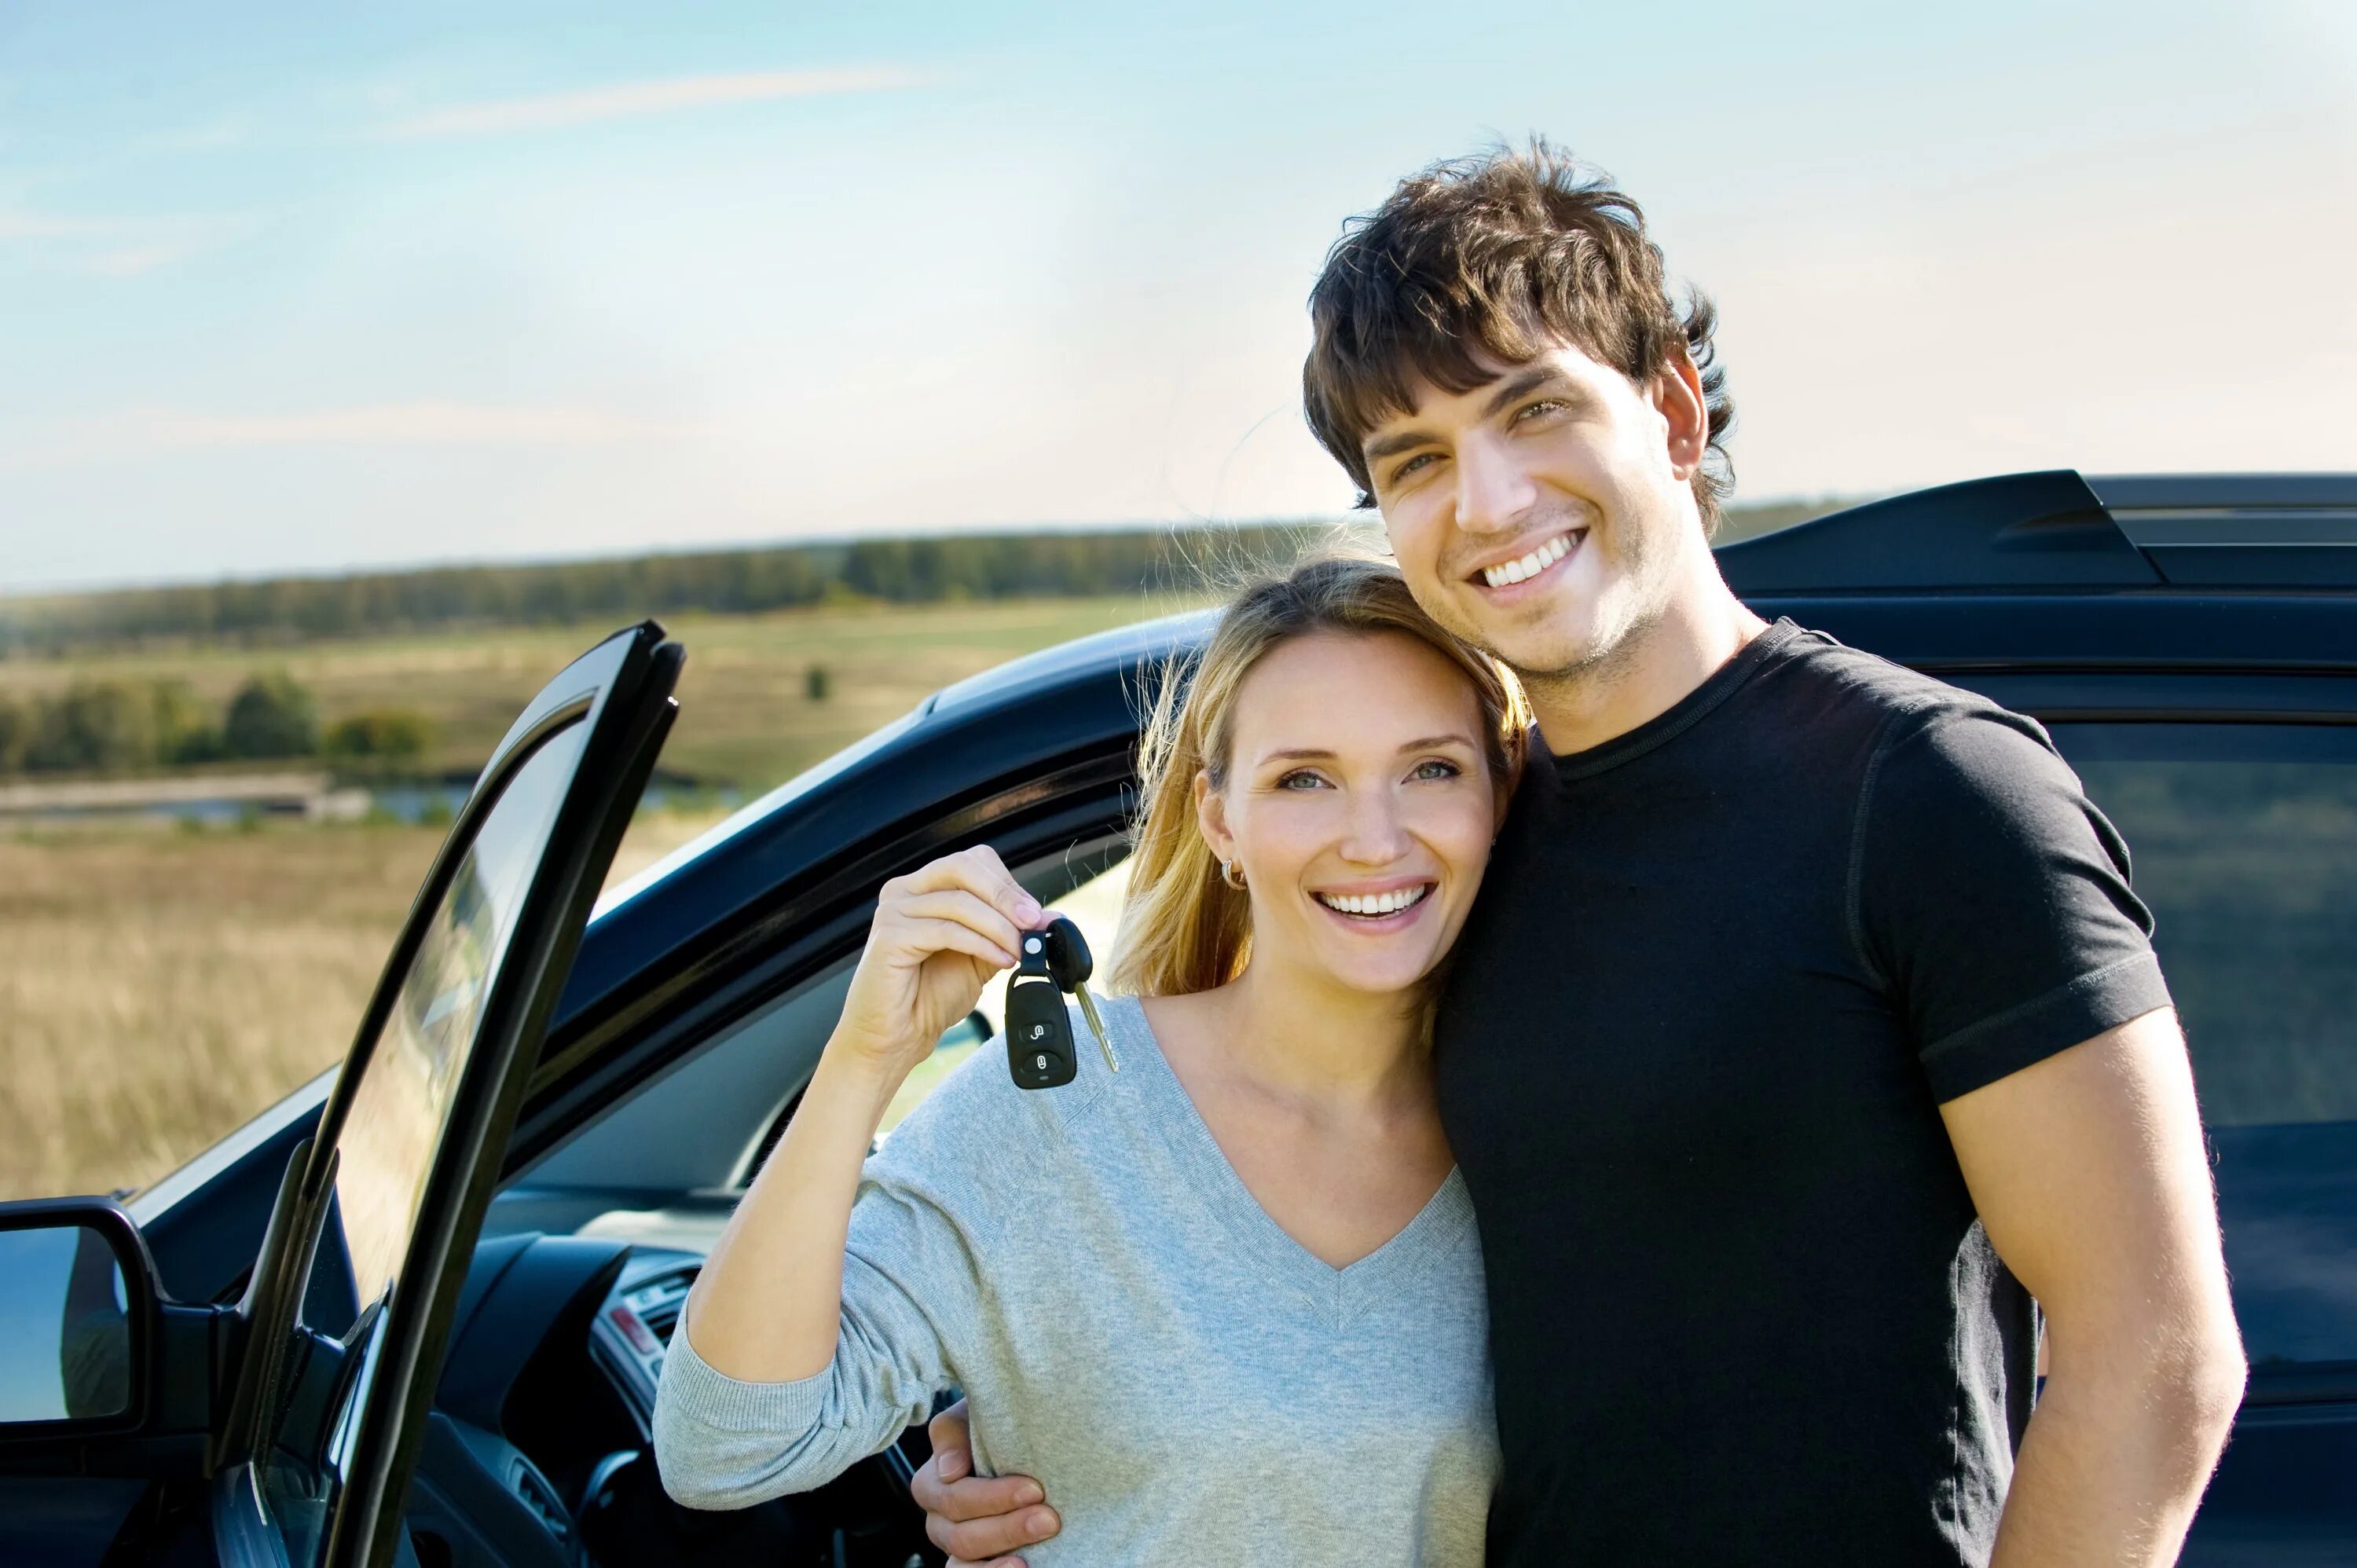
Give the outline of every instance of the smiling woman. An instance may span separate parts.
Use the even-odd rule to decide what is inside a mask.
[[[1103,1008],[1109,1052],[1049,1090],[1009,1081],[1006,1052],[985,1047],[953,1070],[863,1160],[944,1035],[1046,918],[986,845],[967,849],[887,883],[839,1023],[788,1125],[699,1275],[664,1359],[653,1431],[663,1486],[689,1507],[728,1509],[816,1487],[887,1445],[952,1387],[974,1398],[975,1455],[988,1467],[1056,1477],[1063,1532],[1042,1561],[1132,1561],[1184,1548],[1225,1562],[1478,1563],[1495,1466],[1477,1239],[1434,1103],[1424,995],[1469,909],[1519,758],[1525,720],[1512,681],[1425,618],[1388,563],[1326,555],[1241,591],[1196,663],[1168,671],[1151,726],[1113,983],[1136,993]],[[1147,1394],[1193,1412],[1185,1424],[1138,1423]]]

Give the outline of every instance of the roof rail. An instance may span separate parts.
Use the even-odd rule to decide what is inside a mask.
[[[2170,584],[2189,585],[2335,587],[2357,586],[2357,474],[2255,473],[2187,476],[2104,476],[2085,481],[2124,532]]]
[[[1791,528],[1724,546],[1716,553],[1725,578],[1738,595],[1916,588],[2008,589],[2158,586],[2163,580],[2075,470],[2062,469],[1978,479],[1925,489],[1838,511]]]
[[[2100,477],[2091,479],[2063,469],[1971,480],[1887,499],[1720,548],[1716,554],[1728,584],[1742,596],[1925,588],[1989,591],[2186,586],[2334,589],[2357,586],[2357,474],[2272,474]]]

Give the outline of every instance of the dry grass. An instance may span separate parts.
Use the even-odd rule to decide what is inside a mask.
[[[270,825],[253,831],[194,832],[134,826],[0,832],[0,1199],[137,1187],[152,1181],[343,1056],[395,932],[442,834],[432,827]],[[686,618],[672,628],[691,650],[666,768],[757,789],[789,776],[906,710],[928,692],[1020,653],[1155,612],[1135,601],[1096,600],[824,611],[739,619]],[[596,633],[572,629],[296,649],[271,658],[231,650],[113,658],[70,666],[0,661],[0,688],[59,686],[78,673],[177,674],[220,696],[260,664],[286,666],[316,688],[328,715],[390,701],[427,707],[441,725],[448,761],[480,758],[530,694]],[[625,877],[708,827],[720,812],[648,814],[633,825],[611,875]],[[834,690],[824,703],[803,696],[803,673],[813,660],[828,666]]]

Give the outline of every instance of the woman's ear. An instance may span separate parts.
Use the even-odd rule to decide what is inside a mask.
[[[1226,824],[1223,798],[1213,787],[1207,770],[1199,770],[1195,776],[1192,788],[1199,828],[1214,858],[1224,863],[1235,857],[1234,840]]]

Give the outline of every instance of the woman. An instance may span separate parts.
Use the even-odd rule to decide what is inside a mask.
[[[655,1451],[666,1488],[686,1505],[726,1509],[816,1486],[888,1444],[952,1386],[973,1396],[975,1464],[1041,1477],[1063,1511],[1061,1533],[1028,1554],[1039,1565],[1165,1561],[1478,1563],[1495,1466],[1481,1273],[1469,1202],[1438,1125],[1426,1042],[1429,992],[1472,901],[1520,757],[1526,718],[1511,681],[1426,618],[1389,564],[1329,554],[1243,592],[1227,609],[1186,689],[1167,680],[1141,757],[1145,788],[1114,990],[1102,1010],[1121,1069],[1108,1071],[1077,1020],[1081,1077],[1052,1091],[1015,1089],[997,1050],[979,1052],[866,1159],[881,1110],[1044,916],[986,847],[947,857],[888,884],[841,1017],[791,1125],[709,1257],[673,1342],[655,1414]]]

